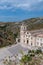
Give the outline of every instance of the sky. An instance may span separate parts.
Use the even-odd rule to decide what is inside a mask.
[[[43,0],[0,0],[0,21],[3,22],[1,21],[5,22],[9,22],[20,21],[31,18],[39,17],[43,17]]]

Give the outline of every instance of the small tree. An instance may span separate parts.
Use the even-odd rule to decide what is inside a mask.
[[[28,55],[24,55],[21,60],[21,64],[22,63],[25,65],[30,61],[33,59],[29,56]]]

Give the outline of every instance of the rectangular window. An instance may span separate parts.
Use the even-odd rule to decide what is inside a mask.
[[[42,42],[40,45],[43,46]]]
[[[31,45],[32,47],[32,43],[31,41]]]
[[[38,41],[37,44],[38,45],[39,45]]]
[[[32,40],[32,37],[31,38]]]
[[[24,41],[25,43],[25,40]]]
[[[39,40],[42,41],[42,39]]]

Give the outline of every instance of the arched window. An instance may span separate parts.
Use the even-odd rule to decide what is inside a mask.
[[[29,41],[27,39],[27,45]]]
[[[25,26],[24,29],[25,31]]]
[[[18,39],[18,42],[20,42],[20,39]]]
[[[28,31],[27,34],[29,34]]]

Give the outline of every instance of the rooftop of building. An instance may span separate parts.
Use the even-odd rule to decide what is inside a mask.
[[[38,37],[42,37],[43,39],[43,30],[36,30],[32,31],[26,31],[27,34],[29,34],[29,33],[33,36]]]

